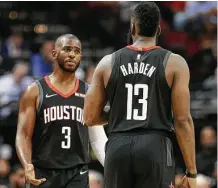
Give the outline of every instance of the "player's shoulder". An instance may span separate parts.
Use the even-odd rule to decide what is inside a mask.
[[[189,73],[189,68],[187,63],[185,59],[181,55],[173,53],[171,53],[168,59],[167,66],[166,64],[166,69],[171,72],[175,75],[177,74],[181,75],[181,73],[184,75],[188,75]]]
[[[30,83],[26,89],[27,92],[32,93],[38,91],[38,84],[35,82],[38,80],[34,80],[31,84]]]
[[[32,83],[28,85],[28,88],[27,86],[26,91],[31,93],[34,92],[38,95],[39,91],[40,84],[42,86],[45,81],[46,75],[45,77],[36,79],[34,79]]]
[[[39,89],[37,84],[34,80],[30,85],[28,85],[26,89],[24,91],[22,95],[22,98],[26,100],[35,100],[37,97],[39,93]]]
[[[101,59],[96,68],[96,72],[101,73],[102,73],[106,72],[112,68],[115,61],[115,57],[117,53],[119,53],[124,49],[126,48],[122,48],[118,50],[106,55]]]
[[[88,89],[89,85],[87,82],[85,82],[82,80],[78,78],[77,78],[79,81],[79,87],[84,88],[85,88],[85,93]]]
[[[172,53],[171,53],[168,60],[168,64],[169,64],[176,67],[177,68],[188,68],[187,62],[186,62],[185,58],[178,54]]]
[[[124,54],[129,53],[129,51],[133,51],[127,46],[126,46],[124,47],[123,47],[117,50],[112,53],[111,54],[112,58],[116,59],[114,58],[117,57],[118,57]]]
[[[169,57],[169,60],[173,61],[186,62],[185,59],[185,58],[178,54],[172,52]]]
[[[106,55],[101,59],[96,68],[96,71],[99,72],[103,72],[107,70],[107,69],[111,67],[112,59],[112,54],[107,54],[109,55]]]
[[[46,77],[49,77],[47,76],[40,78],[34,80],[35,83],[37,84],[41,84],[41,85],[46,82]]]
[[[45,77],[37,79],[35,79],[33,83],[31,83],[33,84],[29,86],[33,87],[33,91],[35,88],[35,90],[39,90],[39,87],[42,87],[45,82],[46,84],[46,75]]]
[[[125,50],[129,49],[128,46],[124,46],[126,47],[123,47],[113,52],[113,53],[117,54],[115,53],[120,53],[124,51]]]
[[[118,54],[123,52],[122,51],[126,49],[126,47],[124,47],[122,48],[117,50],[111,53],[104,56],[99,63],[101,63],[101,66],[103,64],[104,66],[104,63],[107,67],[109,62],[110,63],[114,61],[114,57]]]

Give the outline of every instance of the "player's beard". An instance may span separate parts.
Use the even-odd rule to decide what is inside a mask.
[[[78,63],[74,69],[70,69],[65,67],[64,64],[62,64],[58,62],[58,65],[63,71],[71,73],[75,73],[75,72],[78,68],[80,64],[80,62]]]

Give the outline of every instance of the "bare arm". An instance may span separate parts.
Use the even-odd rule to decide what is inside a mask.
[[[107,115],[103,110],[106,103],[105,81],[104,78],[104,71],[107,71],[107,67],[111,64],[111,55],[107,55],[101,60],[96,68],[96,69],[93,76],[92,82],[86,94],[84,108],[84,120],[86,124],[86,125],[91,126],[99,125],[103,125],[108,122],[107,121]]]
[[[36,84],[34,83],[27,88],[22,97],[20,101],[20,105],[18,118],[18,122],[16,138],[16,148],[18,156],[24,168],[25,168],[29,165],[27,164],[32,164],[32,138],[33,130],[35,125],[36,105],[38,93],[38,88]]]
[[[189,82],[190,76],[189,69],[186,62],[181,56],[177,55],[172,55],[170,56],[168,64],[172,66],[174,70],[173,80],[172,87],[172,105],[174,117],[174,123],[175,131],[178,143],[180,148],[188,171],[193,174],[197,172],[196,166],[195,153],[195,138],[194,127],[192,119],[190,112],[190,101]]]

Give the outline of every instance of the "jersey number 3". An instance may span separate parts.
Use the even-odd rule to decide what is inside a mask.
[[[66,126],[62,127],[62,134],[66,135],[64,136],[65,140],[66,141],[62,141],[61,146],[63,149],[69,149],[71,146],[71,127],[64,127]]]
[[[127,120],[146,120],[147,116],[147,107],[148,89],[148,85],[146,84],[135,84],[134,86],[131,84],[126,83],[125,86],[127,89]],[[139,90],[142,90],[142,98],[138,99],[137,103],[140,104],[141,104],[141,109],[133,109],[133,95],[137,96],[138,94],[139,96]]]

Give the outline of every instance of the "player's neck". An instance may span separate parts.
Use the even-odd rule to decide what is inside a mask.
[[[148,48],[146,47],[156,46],[156,38],[154,37],[150,37],[136,36],[133,40],[133,44],[132,45],[137,47],[141,47]]]
[[[52,76],[54,80],[58,82],[64,83],[68,84],[66,83],[72,84],[72,81],[76,79],[75,73],[72,73],[60,70],[59,68],[58,70],[54,70],[52,74],[51,73],[51,78]]]

